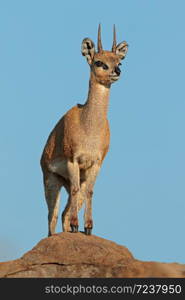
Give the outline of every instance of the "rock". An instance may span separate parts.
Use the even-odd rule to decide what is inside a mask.
[[[185,265],[181,265],[176,263],[143,262],[135,259],[128,249],[113,242],[93,235],[91,236],[87,236],[82,233],[60,233],[44,239],[39,242],[34,248],[25,254],[19,259],[0,263],[0,277],[22,277],[39,277],[82,278],[119,277],[124,278],[135,277],[170,277],[185,278]]]

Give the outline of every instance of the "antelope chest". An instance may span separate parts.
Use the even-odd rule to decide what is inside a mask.
[[[101,165],[102,155],[102,146],[99,138],[95,136],[88,139],[89,138],[84,138],[78,146],[78,148],[75,154],[75,158],[77,161],[79,165],[80,169],[86,169],[91,167],[95,164]]]
[[[89,168],[93,166],[95,164],[96,164],[100,165],[100,161],[101,161],[100,157],[97,155],[92,155],[94,154],[90,155],[89,153],[82,153],[77,157],[77,161],[79,165],[80,170],[81,169],[85,169],[84,170]]]

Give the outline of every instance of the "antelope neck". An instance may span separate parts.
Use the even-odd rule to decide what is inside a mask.
[[[107,121],[107,116],[109,101],[110,87],[107,87],[101,84],[96,81],[93,74],[91,72],[91,75],[89,83],[89,88],[88,97],[86,102],[84,105],[82,115],[82,122],[85,127],[86,131],[91,131],[94,129],[101,130],[105,125],[106,119]]]

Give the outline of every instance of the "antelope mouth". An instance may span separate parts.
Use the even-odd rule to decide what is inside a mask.
[[[121,76],[113,75],[110,77],[112,81],[117,81],[120,77]]]

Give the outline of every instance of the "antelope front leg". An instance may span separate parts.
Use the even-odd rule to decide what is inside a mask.
[[[85,234],[90,235],[92,231],[93,226],[92,213],[92,198],[94,185],[99,171],[100,167],[98,164],[94,164],[91,168],[87,170],[87,178],[86,180],[81,188],[82,192],[83,191],[85,199],[85,204],[84,225]]]
[[[73,233],[74,232],[78,232],[78,200],[80,189],[80,175],[79,166],[77,162],[77,161],[74,160],[73,162],[70,161],[69,160],[67,165],[70,183],[70,193],[69,197],[70,207],[70,225]]]

